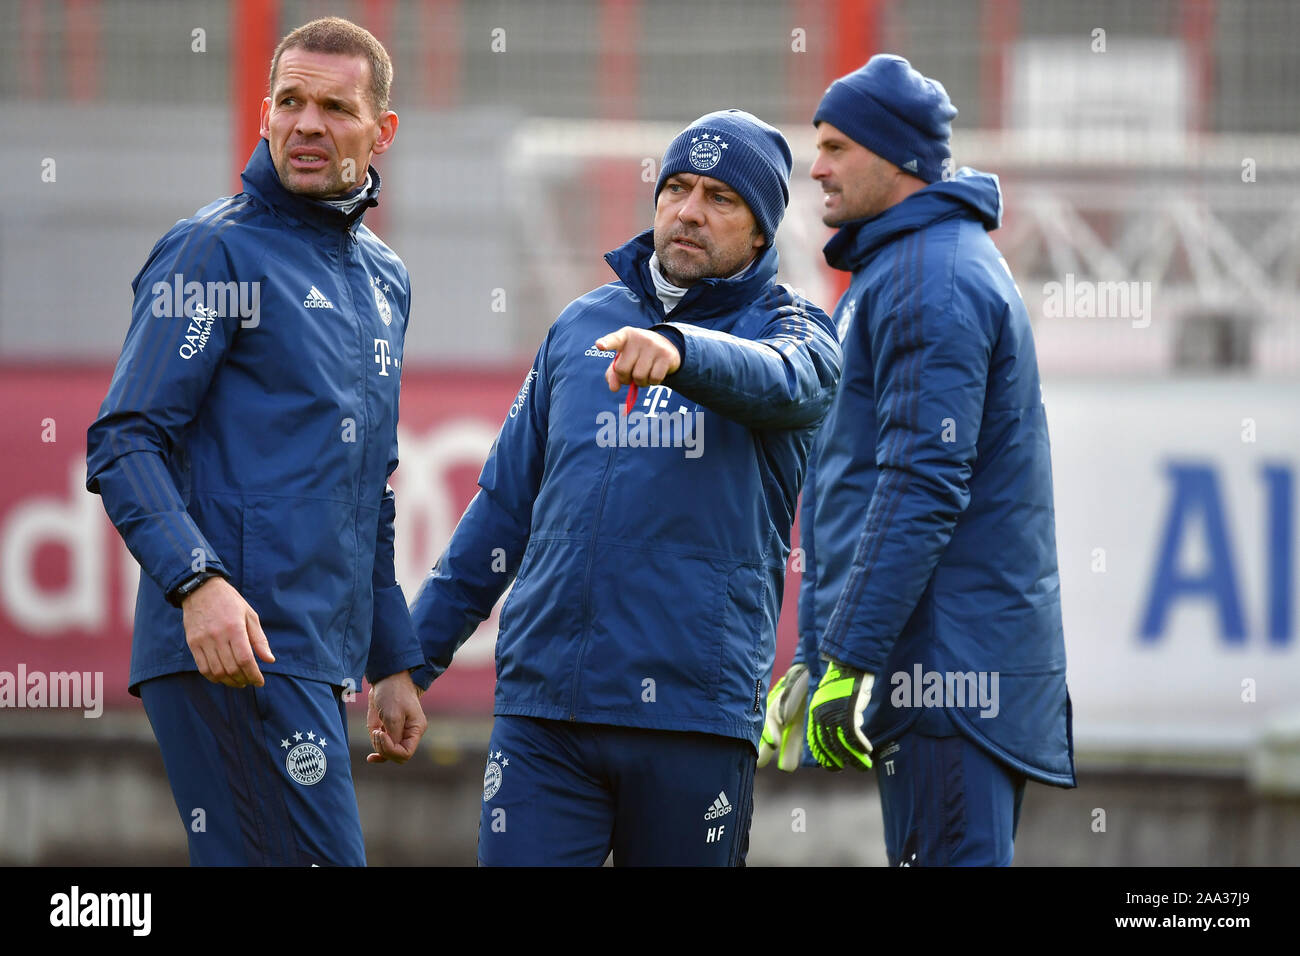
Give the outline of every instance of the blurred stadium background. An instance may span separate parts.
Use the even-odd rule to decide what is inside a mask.
[[[737,105],[782,127],[797,152],[792,205],[779,238],[784,278],[829,310],[845,282],[823,266],[809,118],[826,84],[881,51],[898,52],[944,83],[957,106],[955,161],[1001,175],[1007,215],[996,234],[1033,316],[1053,442],[1059,550],[1080,789],[1029,788],[1017,846],[1017,863],[1242,865],[1300,863],[1300,654],[1296,618],[1296,475],[1300,460],[1300,53],[1300,6],[1290,0],[654,0],[430,0],[163,2],[144,0],[0,0],[0,436],[0,671],[102,673],[103,716],[86,720],[79,709],[0,709],[0,863],[184,863],[185,839],[142,708],[125,690],[136,567],[84,482],[84,442],[128,325],[131,279],[168,226],[235,185],[254,142],[271,50],[282,34],[317,15],[347,15],[375,33],[394,57],[398,142],[382,162],[384,201],[366,220],[407,262],[415,291],[403,386],[402,465],[397,474],[399,575],[412,597],[472,493],[479,466],[544,330],[568,300],[611,277],[600,255],[650,224],[657,160],[673,133],[701,112]],[[491,699],[493,618],[425,698],[433,723],[418,761],[402,769],[364,767],[359,734],[353,761],[371,862],[472,864]],[[758,777],[751,863],[884,863],[875,780],[805,771],[789,778],[769,770]],[[777,667],[789,661],[798,573],[790,573]]]

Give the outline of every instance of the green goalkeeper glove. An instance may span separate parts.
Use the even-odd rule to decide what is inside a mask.
[[[757,767],[765,767],[777,754],[777,767],[782,771],[793,772],[800,766],[807,713],[806,705],[810,676],[807,666],[795,663],[773,686],[768,696],[766,719],[760,743]]]
[[[807,728],[807,739],[812,754],[824,768],[834,771],[840,771],[847,765],[862,772],[870,769],[872,745],[861,729],[864,712],[868,704],[875,679],[872,675],[832,660],[827,662],[827,668],[812,698]]]

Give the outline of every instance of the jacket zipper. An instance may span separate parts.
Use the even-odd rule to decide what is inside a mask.
[[[339,241],[339,270],[343,295],[347,297],[350,307],[350,313],[355,316],[356,330],[361,346],[361,390],[358,416],[361,421],[360,464],[354,495],[355,499],[351,525],[354,538],[354,554],[360,550],[360,542],[358,530],[358,509],[361,499],[361,487],[364,481],[368,441],[370,432],[367,405],[368,354],[366,348],[363,319],[356,305],[352,290],[348,258],[348,245],[350,239],[355,242],[350,230],[345,229]],[[359,584],[359,578],[354,560],[354,579],[351,600],[346,619],[347,623],[343,650],[346,661],[351,642],[351,622]]]
[[[582,671],[582,662],[590,639],[591,621],[591,586],[594,567],[594,553],[599,523],[617,449],[611,448],[607,460],[597,504],[594,515],[583,587],[582,620],[583,634],[575,664],[569,719],[576,722],[576,707]]]

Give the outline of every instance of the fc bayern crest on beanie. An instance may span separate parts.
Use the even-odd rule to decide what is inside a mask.
[[[668,178],[678,173],[690,173],[711,177],[725,183],[739,194],[752,212],[770,248],[789,201],[789,178],[792,167],[792,155],[788,144],[780,131],[745,111],[730,109],[706,114],[693,122],[676,137],[665,152],[654,194],[656,202]]]
[[[869,150],[930,184],[942,178],[944,161],[951,158],[949,143],[952,121],[958,114],[941,82],[926,77],[914,69],[906,59],[892,54],[877,54],[858,70],[835,81],[826,91],[813,118],[814,126],[826,121]]]

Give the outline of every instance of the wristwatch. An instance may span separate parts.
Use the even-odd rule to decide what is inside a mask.
[[[223,577],[214,571],[203,571],[195,574],[181,583],[166,595],[166,599],[175,607],[181,607],[183,600],[205,582],[214,577]]]

